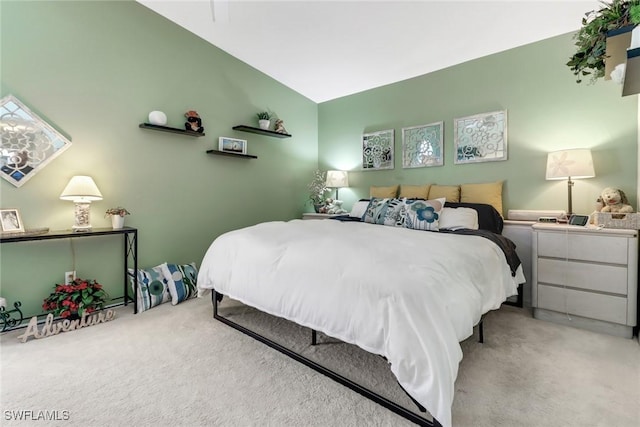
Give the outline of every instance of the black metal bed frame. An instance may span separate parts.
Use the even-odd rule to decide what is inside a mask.
[[[280,352],[341,384],[410,421],[422,426],[437,427],[442,427],[440,423],[433,417],[432,421],[422,417],[404,407],[321,365],[273,341],[261,335],[218,314],[218,305],[224,295],[213,290],[212,292],[213,314],[213,318],[247,335]],[[523,308],[523,284],[518,284],[517,301],[506,301],[502,304]],[[484,330],[483,326],[484,316],[483,314],[478,324],[478,339],[479,343],[484,343]],[[420,412],[427,412],[425,408],[410,395],[400,386],[410,399],[416,405]],[[317,331],[312,329],[311,332],[311,345],[317,345]]]
[[[215,291],[212,292],[213,314],[213,318],[239,331],[303,364],[341,384],[410,421],[422,426],[437,427],[441,427],[441,425],[433,416],[433,420],[429,420],[361,385],[273,341],[257,333],[218,314],[218,305],[224,295]],[[478,324],[479,340],[480,344],[484,342],[483,325],[483,316]],[[402,389],[418,408],[420,412],[427,412],[425,408],[411,396],[401,387]],[[317,345],[317,332],[311,329],[311,345]]]

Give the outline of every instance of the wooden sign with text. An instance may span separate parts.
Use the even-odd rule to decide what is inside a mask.
[[[53,323],[54,317],[52,313],[48,314],[41,330],[38,330],[38,320],[37,315],[31,318],[25,332],[17,337],[20,341],[21,338],[23,343],[27,341],[29,337],[33,337],[37,339],[44,338],[64,332],[71,331],[109,321],[115,319],[115,311],[111,309],[91,314],[85,312],[81,318],[73,320],[66,319]]]

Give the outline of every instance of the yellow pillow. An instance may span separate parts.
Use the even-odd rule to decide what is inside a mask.
[[[447,202],[460,202],[460,186],[458,185],[449,186],[439,185],[431,185],[428,199],[435,199],[445,197]]]
[[[411,199],[428,199],[429,190],[431,185],[428,184],[424,185],[400,185],[400,193],[399,197],[403,198],[405,197]]]
[[[373,187],[375,186],[370,187],[370,197],[374,198],[395,198],[397,194],[398,189],[398,185],[393,186],[379,187]]]
[[[500,214],[502,217],[502,193],[503,181],[500,181],[492,183],[470,184],[461,184],[461,202],[466,203],[483,203],[492,205]]]

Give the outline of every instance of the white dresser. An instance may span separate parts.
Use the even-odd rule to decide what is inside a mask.
[[[532,229],[532,302],[534,317],[605,333],[630,338],[637,323],[638,281],[638,230],[608,229],[552,224],[533,224]]]

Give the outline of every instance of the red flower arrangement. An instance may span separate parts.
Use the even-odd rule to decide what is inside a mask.
[[[102,285],[93,280],[86,280],[77,278],[69,285],[56,285],[54,292],[49,295],[44,301],[42,306],[43,310],[52,312],[56,316],[63,318],[78,317],[82,317],[85,311],[88,313],[92,313],[102,308],[105,302],[109,297]]]

